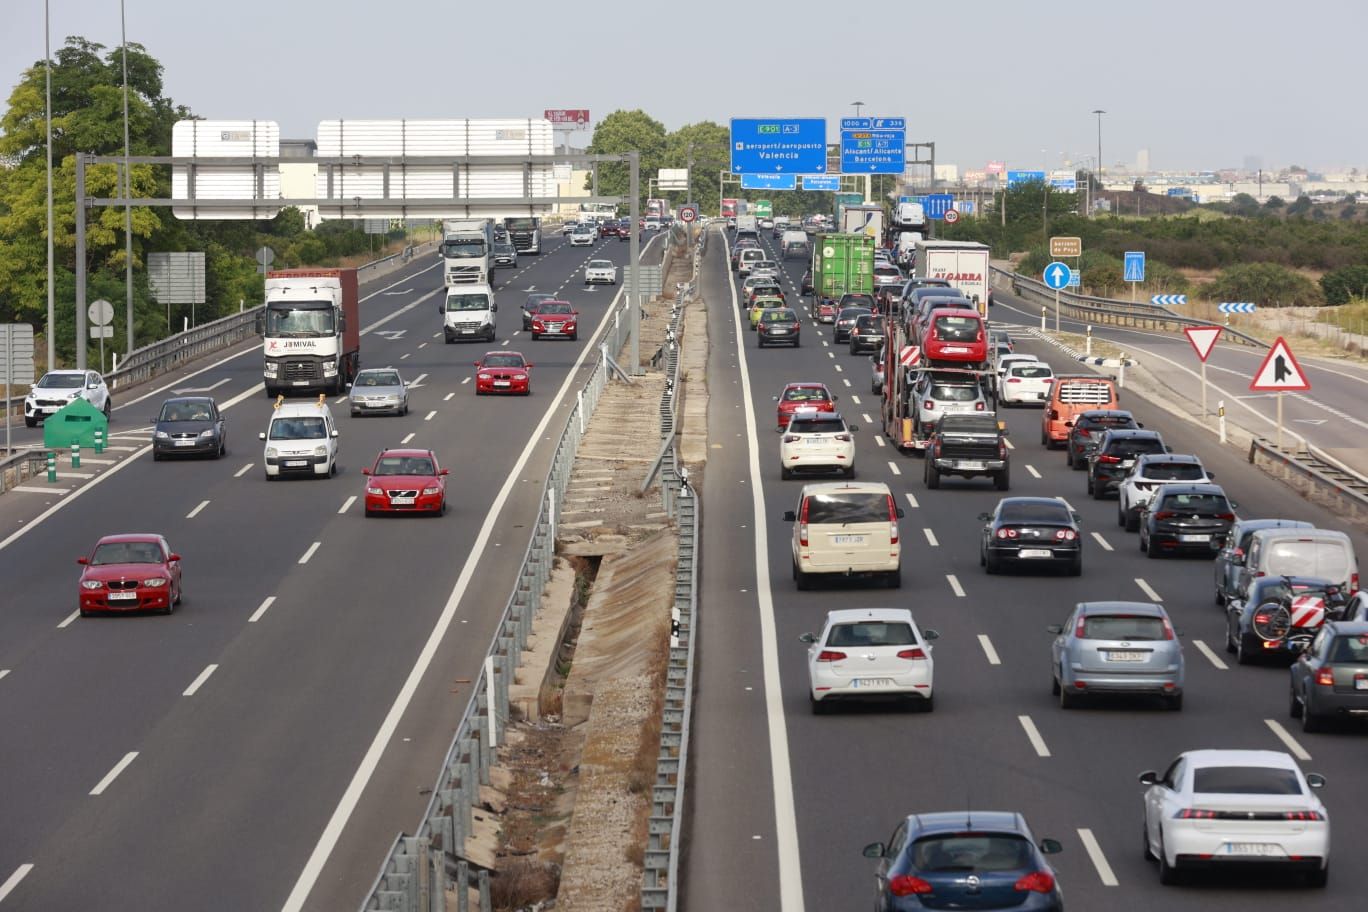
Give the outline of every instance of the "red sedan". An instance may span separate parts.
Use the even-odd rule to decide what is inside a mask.
[[[181,599],[181,557],[172,551],[163,537],[156,534],[123,534],[101,537],[90,556],[77,558],[77,563],[84,567],[80,577],[79,606],[81,617],[98,612],[152,610],[170,614]]]
[[[362,470],[367,479],[364,506],[365,516],[371,516],[384,512],[418,512],[437,516],[445,514],[445,478],[449,470],[440,467],[434,451],[421,449],[388,449],[380,453],[373,467]]]
[[[475,387],[477,395],[494,394],[507,394],[530,395],[530,370],[533,366],[519,352],[499,350],[486,353],[482,359],[473,364],[476,368]]]
[[[787,428],[790,419],[795,412],[801,409],[808,409],[827,412],[834,412],[836,398],[825,384],[814,382],[794,382],[786,385],[780,395],[775,397],[777,404],[777,426],[780,431]]]
[[[531,317],[530,333],[534,341],[546,336],[559,336],[573,340],[577,340],[577,321],[578,313],[569,302],[554,299],[537,302]]]

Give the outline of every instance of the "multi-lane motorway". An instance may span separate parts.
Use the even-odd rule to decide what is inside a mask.
[[[344,400],[333,404],[341,429],[341,472],[331,480],[266,483],[257,432],[266,426],[272,405],[261,392],[259,346],[168,382],[156,396],[119,395],[111,427],[121,459],[43,518],[43,494],[11,492],[0,506],[0,555],[6,588],[0,620],[0,909],[354,909],[366,893],[395,834],[415,827],[517,571],[556,436],[582,377],[594,334],[585,330],[578,341],[533,341],[520,330],[520,306],[528,290],[552,291],[578,305],[583,327],[598,329],[618,288],[584,288],[581,269],[592,255],[625,263],[629,246],[613,238],[573,251],[553,234],[545,252],[497,275],[499,342],[444,346],[439,326],[440,260],[428,257],[364,290],[362,366],[396,365],[414,385],[408,417],[349,419]],[[75,618],[77,558],[99,535],[125,531],[160,531],[184,558],[184,604],[170,617]],[[451,470],[446,518],[363,519],[361,471],[382,446],[431,446]],[[229,456],[224,460],[152,462],[147,419],[174,390],[207,389],[229,407]],[[471,365],[487,348],[519,349],[535,363],[533,396],[509,399],[474,396]],[[643,255],[658,261],[659,242]]]
[[[685,866],[684,909],[870,909],[874,901],[874,864],[860,855],[864,844],[888,838],[899,818],[911,812],[979,808],[1023,811],[1038,835],[1059,838],[1066,848],[1055,862],[1070,908],[1088,910],[1362,908],[1355,851],[1368,837],[1362,732],[1303,735],[1287,717],[1287,669],[1238,666],[1223,651],[1223,614],[1214,604],[1209,560],[1148,560],[1116,522],[1116,503],[1087,498],[1082,474],[1065,468],[1062,454],[1039,446],[1039,410],[1004,411],[1012,436],[1012,494],[1062,496],[1084,517],[1085,564],[1082,576],[986,576],[977,563],[978,516],[1002,496],[983,482],[950,481],[934,492],[923,487],[920,460],[881,445],[876,398],[869,394],[869,359],[830,344],[830,330],[804,319],[802,348],[759,350],[740,317],[721,243],[711,244],[701,272],[709,319],[710,454],[704,490],[708,505],[702,552],[703,586]],[[1329,885],[1323,892],[1264,878],[1226,877],[1161,888],[1154,866],[1141,857],[1141,769],[1162,768],[1179,752],[1199,746],[1293,750],[1307,769],[1325,773],[1335,846]],[[888,482],[904,506],[902,590],[839,586],[799,593],[790,578],[790,525],[780,519],[793,506],[803,481],[780,481],[772,397],[791,380],[824,381],[840,396],[839,408],[856,425],[858,478]],[[1142,700],[1062,711],[1050,690],[1048,624],[1060,623],[1076,601],[1095,599],[1162,600],[1181,630],[1188,668],[1184,711],[1170,713]],[[816,631],[829,609],[889,604],[910,607],[922,625],[936,628],[936,711],[917,715],[874,705],[815,718],[809,711],[803,631]],[[1175,452],[1197,452],[1247,516],[1286,516],[1340,529],[1337,518],[1259,473],[1207,434],[1126,392],[1121,403],[1163,434]],[[1053,348],[1026,342],[1018,348],[1072,369]],[[803,265],[789,261],[784,286],[794,302]]]

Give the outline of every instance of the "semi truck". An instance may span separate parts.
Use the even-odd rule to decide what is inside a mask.
[[[443,241],[438,254],[444,261],[443,275],[445,286],[468,284],[493,284],[493,271],[494,222],[489,218],[445,220],[443,224]]]
[[[358,372],[360,324],[358,282],[356,268],[306,269],[268,271],[265,283],[265,303],[257,328],[263,337],[264,366],[263,373],[266,393],[271,399],[284,392],[323,392],[333,396],[342,393]]]
[[[539,217],[506,217],[504,223],[510,239],[519,253],[536,254],[541,254],[541,223]]]
[[[646,207],[645,216],[650,217],[663,218],[669,214],[669,204],[667,200],[658,198],[650,198],[646,200]]]
[[[980,314],[986,318],[991,304],[990,247],[979,242],[923,240],[916,243],[914,275],[919,278],[934,278],[947,280],[965,296],[977,303]]]
[[[873,294],[874,288],[873,274],[875,239],[866,235],[844,234],[820,234],[814,240],[812,258],[812,270],[813,294],[819,302],[824,299],[839,301],[842,295],[853,293]]]
[[[842,207],[842,219],[837,225],[837,231],[854,234],[864,234],[874,239],[876,245],[881,245],[884,238],[884,210],[880,204],[861,204]]]
[[[720,204],[720,216],[723,218],[735,218],[738,213],[738,200],[734,198],[723,198]]]

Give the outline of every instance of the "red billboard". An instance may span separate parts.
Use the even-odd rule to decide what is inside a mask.
[[[584,126],[588,123],[590,111],[586,109],[546,109],[543,116],[554,125]]]

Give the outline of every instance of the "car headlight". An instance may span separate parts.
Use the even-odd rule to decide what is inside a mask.
[[[103,588],[104,585],[102,581],[96,580],[83,580],[81,584],[83,588],[90,590],[95,590]]]
[[[70,392],[66,394],[68,399],[73,399],[77,398],[81,396],[83,391],[78,389]]]
[[[440,493],[441,489],[439,486],[433,486],[429,487],[425,487],[422,491],[423,495],[434,495]]]
[[[326,456],[328,452],[328,449],[326,445],[320,445],[314,448],[313,454],[316,456]]]
[[[268,458],[275,458],[279,455],[277,449],[274,447],[270,447],[268,446],[265,450],[265,456]]]
[[[367,495],[374,496],[382,496],[384,493],[383,489],[376,487],[368,487],[366,490]]]
[[[323,371],[325,375],[335,375],[337,372],[337,364],[330,362],[326,362],[323,366]]]
[[[200,432],[198,436],[202,438],[215,436],[216,430],[212,428],[206,429]]]
[[[519,381],[523,381],[527,380],[527,374],[515,374],[512,379]]]
[[[169,435],[166,431],[156,431],[154,436],[158,439],[168,439]]]
[[[493,377],[491,374],[482,372],[478,375],[478,379],[483,380],[489,380]]]
[[[278,365],[273,362],[267,362],[264,366],[264,376],[274,378],[278,376]]]
[[[154,578],[149,578],[142,580],[142,586],[153,588],[158,588],[166,586],[168,582],[167,578],[159,577]]]

